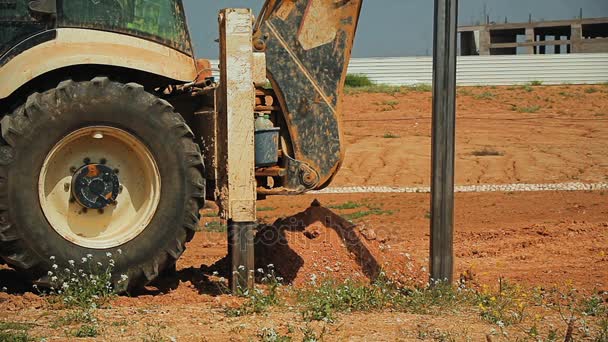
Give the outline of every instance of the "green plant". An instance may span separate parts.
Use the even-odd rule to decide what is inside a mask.
[[[460,88],[462,89],[458,89],[457,94],[463,96],[469,96],[473,95],[473,92],[471,90],[464,88]]]
[[[369,87],[374,85],[374,83],[370,80],[368,76],[361,74],[349,74],[346,76],[346,80],[345,85],[348,87],[358,88],[363,87]]]
[[[0,341],[13,342],[24,342],[33,341],[33,339],[29,336],[28,332],[32,327],[33,325],[29,323],[12,322],[6,321],[8,322],[0,322]]]
[[[206,222],[204,226],[206,231],[213,232],[226,232],[227,230],[227,225],[222,223],[218,221],[214,221],[210,222]]]
[[[115,285],[119,287],[128,279],[128,275],[121,275],[114,285],[113,276],[113,270],[115,263],[112,257],[112,253],[106,253],[107,260],[94,261],[93,255],[89,254],[84,257],[79,261],[69,260],[68,265],[60,266],[55,263],[55,257],[51,257],[53,271],[48,272],[51,284],[50,292],[52,301],[57,297],[61,304],[69,308],[77,307],[84,309],[95,309],[103,305],[116,295]],[[123,253],[119,248],[118,252]]]
[[[350,221],[356,220],[367,216],[374,215],[392,215],[393,211],[389,210],[373,209],[370,210],[354,212],[354,213],[343,214],[342,217]]]
[[[516,106],[512,106],[512,110],[522,113],[535,113],[539,111],[541,107],[537,105],[533,105],[531,106],[526,106],[522,107]]]
[[[218,217],[218,216],[217,212],[207,211],[202,214],[202,217],[212,218],[214,217]]]
[[[268,265],[268,269],[266,273],[262,268],[257,270],[258,274],[262,277],[260,281],[265,287],[264,291],[258,287],[253,289],[239,288],[237,294],[240,296],[245,298],[246,300],[242,305],[237,308],[231,308],[226,310],[226,314],[231,317],[235,317],[253,314],[258,314],[266,311],[272,306],[280,305],[282,299],[279,295],[279,289],[283,278],[276,276],[273,265]]]
[[[328,208],[333,209],[339,209],[343,210],[348,209],[354,209],[358,208],[362,206],[362,204],[356,202],[348,201],[346,202],[341,204],[329,205]]]
[[[489,92],[483,92],[483,93],[475,95],[474,98],[478,100],[485,100],[494,98],[495,96],[493,93]]]
[[[85,324],[81,326],[72,334],[76,337],[82,338],[89,337],[95,337],[99,334],[98,330],[97,325],[93,324]]]
[[[608,304],[604,302],[603,298],[598,295],[593,295],[582,299],[580,305],[580,309],[583,314],[587,316],[600,317],[608,314]]]
[[[399,136],[389,132],[388,132],[383,135],[383,138],[388,139],[400,138],[399,137]]]
[[[414,91],[421,92],[429,92],[433,89],[431,84],[424,84],[420,83],[422,84],[410,85],[412,86],[407,86],[407,89]]]
[[[262,328],[258,334],[258,336],[262,342],[287,342],[292,341],[292,338],[286,335],[282,335],[275,330],[274,328]]]
[[[543,82],[542,81],[534,80],[530,82],[529,81],[529,85],[534,86],[539,86],[543,84]]]
[[[372,84],[374,85],[359,87],[345,87],[345,94],[372,93],[380,93],[393,95],[404,92],[405,88],[400,86],[396,86],[383,84]]]
[[[501,156],[505,154],[501,152],[490,148],[489,147],[485,147],[481,150],[476,150],[470,153],[474,156]]]
[[[599,91],[597,88],[593,87],[589,87],[584,90],[585,93],[590,94],[595,93]]]
[[[323,326],[323,328],[321,332],[317,335],[317,334],[314,329],[312,329],[307,323],[305,327],[300,328],[300,329],[303,335],[302,341],[305,342],[315,342],[322,341],[324,336],[326,332],[326,326]]]
[[[273,207],[257,207],[256,210],[260,212],[269,211],[273,211],[277,209]]]
[[[512,285],[501,278],[499,281],[500,286],[498,292],[496,293],[482,291],[477,293],[477,299],[481,317],[488,322],[496,324],[501,327],[519,323],[523,321],[527,304],[521,287],[517,285]]]
[[[532,86],[528,84],[526,84],[521,86],[521,89],[527,92],[532,92],[533,90]]]

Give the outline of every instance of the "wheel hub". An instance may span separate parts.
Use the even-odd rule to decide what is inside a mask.
[[[115,171],[111,168],[105,165],[97,164],[90,164],[82,167],[75,172],[72,179],[72,194],[75,200],[83,207],[91,209],[102,209],[115,201],[118,195],[120,186],[118,177]]]

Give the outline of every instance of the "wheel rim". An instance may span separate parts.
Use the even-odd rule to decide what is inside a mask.
[[[157,165],[148,148],[137,138],[121,129],[104,126],[91,126],[74,131],[56,144],[46,157],[40,173],[39,182],[39,197],[42,210],[51,227],[66,240],[85,248],[104,249],[120,246],[132,240],[144,230],[153,218],[160,200],[161,179]],[[120,181],[119,194],[103,194],[108,200],[108,204],[99,209],[99,206],[88,206],[75,198],[74,194],[76,187],[72,181],[81,174],[83,169],[96,165],[105,171],[111,169]]]

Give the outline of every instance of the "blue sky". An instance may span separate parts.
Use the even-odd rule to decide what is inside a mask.
[[[388,57],[429,55],[432,51],[433,0],[364,0],[360,24],[353,52],[353,57]],[[483,21],[485,12],[489,15],[491,21],[504,22],[506,16],[509,22],[526,22],[530,13],[534,20],[547,20],[570,19],[579,16],[579,9],[583,8],[583,17],[608,17],[608,0],[460,0],[459,24],[468,25]],[[187,13],[191,34],[198,58],[217,58],[218,45],[213,41],[218,37],[217,14],[220,8],[233,7],[253,8],[256,13],[265,1],[259,0],[183,0]]]

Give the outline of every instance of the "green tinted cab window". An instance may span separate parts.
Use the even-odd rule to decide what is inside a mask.
[[[174,48],[192,56],[192,53],[181,0],[62,0],[59,15],[59,27],[76,27],[97,29],[124,33],[156,41]]]

